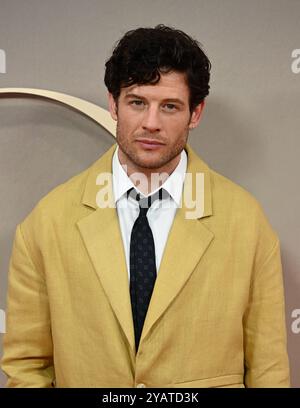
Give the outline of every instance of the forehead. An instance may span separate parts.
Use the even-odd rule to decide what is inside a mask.
[[[187,84],[186,77],[184,73],[176,72],[171,72],[162,74],[158,83],[154,85],[152,84],[139,85],[135,84],[129,87],[121,88],[121,96],[127,97],[125,96],[132,94],[138,95],[147,98],[166,99],[179,98],[187,101],[189,96],[189,89]]]

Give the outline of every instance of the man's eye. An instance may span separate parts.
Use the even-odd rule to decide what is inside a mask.
[[[131,103],[130,104],[134,106],[141,106],[145,103],[141,100],[133,100],[129,102]]]
[[[164,105],[165,110],[170,111],[175,111],[177,109],[176,105],[169,103],[168,103]]]

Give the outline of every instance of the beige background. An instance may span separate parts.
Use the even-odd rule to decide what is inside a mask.
[[[0,74],[0,88],[9,87],[41,88],[62,92],[82,98],[106,108],[106,90],[103,83],[104,63],[114,44],[126,30],[140,26],[153,26],[159,23],[169,24],[184,30],[202,42],[212,63],[211,91],[201,125],[190,134],[189,143],[211,167],[248,189],[261,203],[281,241],[286,298],[286,318],[293,387],[300,387],[300,324],[291,313],[300,307],[300,258],[299,183],[300,75],[292,72],[292,51],[300,47],[300,0],[187,0],[183,2],[179,0],[109,0],[42,0],[0,0],[0,48],[6,52],[6,74]],[[87,167],[113,144],[113,138],[93,122],[66,108],[44,101],[14,98],[0,99],[0,283],[0,309],[5,309],[8,263],[16,225],[24,218],[40,198],[55,186]],[[4,386],[4,376],[0,373],[0,386]]]

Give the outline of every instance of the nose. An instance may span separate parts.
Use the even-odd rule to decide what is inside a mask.
[[[143,117],[142,128],[147,131],[152,133],[157,132],[161,130],[161,125],[160,120],[159,113],[156,107],[154,106],[148,108],[145,112]]]

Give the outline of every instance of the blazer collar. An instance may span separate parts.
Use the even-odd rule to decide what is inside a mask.
[[[77,221],[77,226],[98,278],[129,344],[131,362],[134,366],[136,358],[133,321],[125,254],[116,210],[112,193],[112,175],[102,188],[99,183],[102,173],[112,174],[112,157],[116,147],[116,143],[99,159],[90,167],[82,199],[83,204],[91,209],[88,213],[84,212],[82,218]],[[201,218],[212,215],[212,203],[210,173],[208,166],[198,157],[190,147],[186,145],[188,160],[187,174],[191,173],[191,177],[185,179],[183,193],[196,183],[200,184],[200,191],[204,192],[203,209],[202,213],[190,219],[186,216],[190,211],[189,205],[183,201],[183,205],[178,208],[167,241],[144,324],[140,342],[141,348],[145,338],[151,333],[151,329],[162,316],[174,299],[181,294],[183,288],[203,256],[207,253],[207,249],[214,238],[214,233],[201,222]],[[97,204],[97,194],[101,193],[104,187],[107,193],[111,194],[110,207],[102,209]],[[199,180],[195,177],[198,173],[201,176]],[[205,184],[199,182],[202,177]]]

